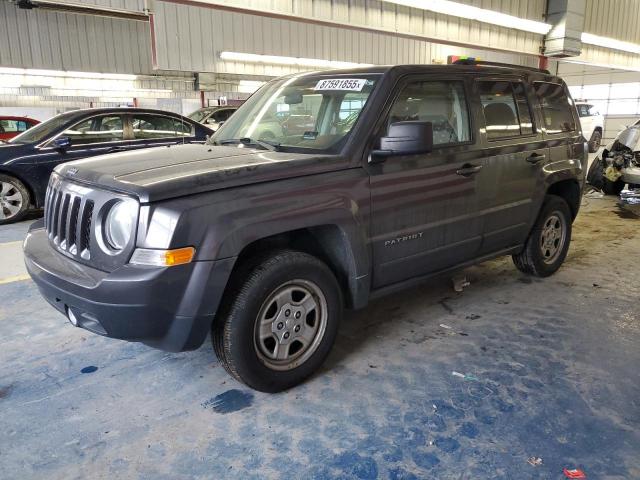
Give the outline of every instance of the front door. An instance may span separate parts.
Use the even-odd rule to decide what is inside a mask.
[[[477,136],[469,113],[467,81],[462,78],[452,79],[450,75],[447,79],[427,78],[411,78],[405,81],[386,116],[379,137],[386,135],[390,123],[415,120],[432,122],[434,135],[433,150],[429,153],[388,157],[383,163],[369,164],[372,210],[371,225],[372,251],[374,263],[373,284],[375,288],[447,268],[475,257],[481,244],[481,222],[477,214],[477,183],[483,176],[481,153],[477,146]]]

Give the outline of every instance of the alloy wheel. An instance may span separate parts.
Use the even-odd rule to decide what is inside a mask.
[[[23,196],[19,189],[12,183],[2,181],[4,182],[0,182],[0,220],[7,220],[18,214],[21,210],[23,203]]]
[[[327,301],[321,289],[314,283],[307,280],[297,279],[285,283],[274,290],[262,304],[255,324],[254,345],[259,358],[268,367],[274,370],[290,370],[304,363],[317,349],[321,342],[325,332],[327,323]]]
[[[550,264],[554,263],[562,251],[566,238],[566,226],[564,217],[560,212],[554,211],[547,218],[543,225],[540,237],[540,247],[543,259],[546,264]]]

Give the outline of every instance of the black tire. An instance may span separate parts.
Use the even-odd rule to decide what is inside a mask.
[[[607,195],[613,195],[618,196],[624,188],[626,184],[622,180],[618,180],[614,182],[611,181],[606,178],[603,178],[603,182],[602,191]]]
[[[299,384],[321,366],[334,344],[343,310],[342,291],[332,271],[319,259],[306,253],[289,250],[281,250],[241,266],[234,276],[227,299],[223,304],[212,328],[212,341],[216,355],[229,374],[254,389],[265,392],[278,392]],[[318,306],[316,312],[326,308],[326,314],[315,320],[318,329],[311,343],[314,349],[301,348],[304,354],[301,359],[288,366],[270,366],[259,339],[256,324],[269,309],[269,300],[289,283],[298,281],[306,282],[318,288],[325,300],[324,307]],[[272,328],[277,328],[275,323],[287,311],[285,306],[278,305],[278,312],[273,314]],[[295,342],[292,326],[288,322],[294,318],[290,317],[284,329],[291,332],[291,343]],[[304,331],[309,313],[303,313]],[[271,340],[275,345],[278,341],[276,332]],[[278,322],[278,328],[283,322]]]
[[[588,149],[589,153],[595,153],[599,149],[601,144],[602,136],[601,132],[599,130],[595,130],[592,134],[592,135],[588,143]]]
[[[592,186],[597,189],[602,190],[603,186],[604,174],[603,160],[599,157],[596,157],[591,164],[588,170],[586,178],[588,183]]]
[[[521,252],[512,256],[514,264],[521,272],[541,277],[547,277],[556,272],[565,260],[571,239],[572,225],[572,217],[570,209],[566,201],[561,197],[554,195],[547,195],[533,228],[526,241],[525,246]],[[548,222],[553,220],[554,216],[563,223],[564,237],[559,240],[555,255],[545,260],[545,255],[550,250],[545,250],[542,245],[544,230]]]
[[[0,225],[12,223],[19,221],[26,215],[30,208],[31,200],[29,191],[21,181],[9,175],[0,174]]]

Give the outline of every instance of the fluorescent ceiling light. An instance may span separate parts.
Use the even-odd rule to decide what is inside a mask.
[[[581,35],[581,41],[587,44],[629,52],[631,53],[640,54],[640,45],[611,38],[594,35],[589,33],[583,32]]]
[[[447,0],[385,0],[386,2],[409,7],[433,12],[482,22],[500,26],[544,35],[548,33],[552,27],[552,25],[542,22],[522,18],[491,10],[479,8],[469,5]]]
[[[365,64],[359,63],[307,58],[255,54],[223,51],[219,54],[221,59],[227,61],[232,61],[252,63],[260,63],[278,65],[283,65],[303,67],[324,68],[332,69],[335,68],[343,68],[366,67],[372,66],[372,64]]]
[[[0,74],[18,75],[37,76],[59,77],[66,78],[88,78],[97,79],[120,80],[135,80],[137,75],[119,74],[109,74],[89,72],[60,71],[54,70],[31,69],[0,67]]]

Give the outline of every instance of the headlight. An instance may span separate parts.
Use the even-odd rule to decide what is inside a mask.
[[[135,203],[126,201],[119,201],[110,208],[105,218],[104,227],[105,241],[109,247],[117,251],[123,250],[128,244],[132,236],[137,215],[137,209]]]

